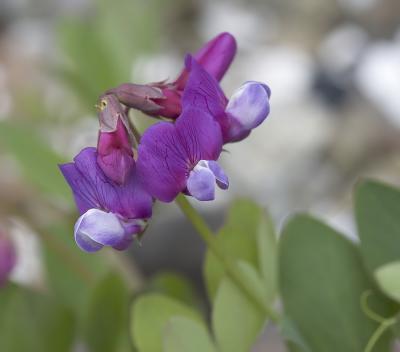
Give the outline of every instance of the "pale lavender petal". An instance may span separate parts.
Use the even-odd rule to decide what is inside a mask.
[[[203,201],[209,201],[215,199],[215,182],[216,180],[214,175],[210,169],[206,167],[200,166],[196,166],[190,173],[187,182],[187,189],[189,194],[198,200]]]
[[[121,243],[125,239],[126,233],[120,219],[114,213],[108,213],[98,209],[90,209],[78,219],[75,225],[74,232],[76,242],[80,248],[88,252],[92,252],[97,251],[103,247],[101,246],[115,246]]]
[[[256,82],[245,82],[233,95],[229,101],[225,111],[230,120],[231,120],[228,132],[228,141],[237,141],[241,139],[253,129],[262,123],[268,115],[270,110],[269,100],[270,92],[269,88],[264,84]]]
[[[228,176],[227,176],[222,168],[216,161],[211,160],[206,162],[209,168],[213,173],[216,179],[216,182],[219,187],[224,190],[228,189],[229,185],[229,181]]]

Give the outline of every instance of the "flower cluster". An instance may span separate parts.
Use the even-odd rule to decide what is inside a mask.
[[[127,248],[136,234],[142,233],[151,214],[154,200],[172,202],[181,192],[204,202],[215,199],[215,188],[228,189],[229,181],[218,160],[225,144],[242,140],[268,116],[270,89],[265,84],[251,81],[244,83],[228,100],[219,84],[234,58],[236,51],[236,40],[228,33],[222,33],[209,42],[194,55],[186,55],[184,68],[178,78],[171,83],[165,81],[144,85],[126,83],[107,91],[98,102],[100,128],[97,148],[85,148],[74,158],[74,162],[60,165],[60,169],[72,190],[81,216],[76,223],[74,231],[76,242],[81,249],[92,253],[107,245],[119,250]],[[128,115],[129,109],[138,109],[150,116],[166,118],[147,129],[139,141],[133,135]]]

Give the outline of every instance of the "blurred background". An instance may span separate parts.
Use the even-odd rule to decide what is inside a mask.
[[[221,161],[230,178],[229,192],[218,191],[215,203],[194,203],[216,229],[221,225],[228,203],[239,196],[252,197],[269,210],[279,229],[288,215],[301,210],[317,214],[350,237],[355,238],[352,209],[351,189],[360,177],[373,177],[400,184],[400,2],[396,0],[309,0],[297,2],[285,0],[249,1],[125,0],[110,2],[103,0],[0,0],[0,223],[17,245],[18,263],[12,274],[12,280],[42,291],[53,285],[68,303],[80,295],[80,282],[87,281],[112,266],[118,267],[135,287],[142,287],[145,280],[161,270],[179,272],[194,284],[200,297],[204,299],[201,272],[204,247],[174,204],[158,204],[146,235],[124,257],[106,250],[94,255],[82,254],[73,244],[73,224],[77,216],[69,190],[57,168],[57,164],[69,160],[83,147],[96,145],[98,124],[94,106],[98,96],[105,90],[124,82],[144,83],[175,78],[183,66],[183,54],[195,51],[205,42],[220,32],[229,31],[237,38],[238,54],[222,84],[227,96],[246,80],[264,81],[272,88],[271,113],[268,119],[243,142],[227,146]],[[282,351],[279,341],[268,338],[270,351]],[[146,118],[136,112],[132,117],[138,125],[144,127]],[[264,340],[253,351],[265,350]],[[79,280],[67,280],[77,274]]]

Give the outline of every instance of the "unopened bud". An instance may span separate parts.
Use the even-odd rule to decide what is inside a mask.
[[[100,129],[97,148],[97,162],[105,175],[118,184],[124,184],[127,178],[134,167],[135,163],[132,147],[132,137],[129,131],[128,119],[121,105],[115,96],[111,95],[105,95],[101,97],[98,107],[99,111]]]

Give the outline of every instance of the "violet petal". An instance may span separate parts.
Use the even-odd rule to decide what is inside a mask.
[[[166,122],[161,122],[152,126],[146,130],[142,137],[138,150],[137,170],[142,179],[148,192],[156,198],[162,201],[167,202],[172,201],[181,190],[185,187],[187,166],[186,163],[186,153],[181,144],[174,124]]]
[[[134,169],[130,174],[124,185],[118,185],[106,177],[97,163],[97,155],[96,148],[89,147],[82,150],[74,159],[75,162],[62,165],[59,167],[63,173],[73,192],[79,210],[81,214],[92,208],[96,208],[116,213],[127,219],[142,219],[151,217],[152,209],[152,199],[150,194],[146,192],[137,174]]]
[[[77,168],[74,162],[58,165],[64,177],[71,188],[74,196],[75,202],[81,215],[91,208],[99,207],[100,205],[97,199],[97,195],[91,183],[86,180]]]
[[[170,202],[182,191],[186,188],[187,175],[194,166],[202,159],[213,160],[218,158],[222,149],[222,138],[219,126],[209,114],[199,109],[187,108],[180,116],[175,124],[164,122],[159,123],[150,127],[143,135],[139,146],[138,153],[137,169],[145,183],[148,192],[158,199],[165,202]]]
[[[194,56],[197,61],[203,66],[205,70],[217,80],[220,81],[228,69],[233,60],[236,53],[236,49],[237,47],[235,39],[230,33],[225,32],[218,35],[203,46]],[[188,76],[188,71],[186,67],[177,79],[175,83],[179,89],[183,90],[185,86]]]
[[[211,161],[207,161],[208,168],[212,171],[216,179],[216,183],[221,189],[225,190],[229,188],[229,181],[228,177],[225,173],[221,166],[216,161],[210,160]]]
[[[206,71],[201,66],[198,62],[189,55],[186,55],[185,64],[190,74],[182,99],[182,106],[184,110],[187,106],[199,108],[209,112],[214,118],[218,119],[223,118],[225,107],[227,103],[227,99],[224,94],[217,81]]]

